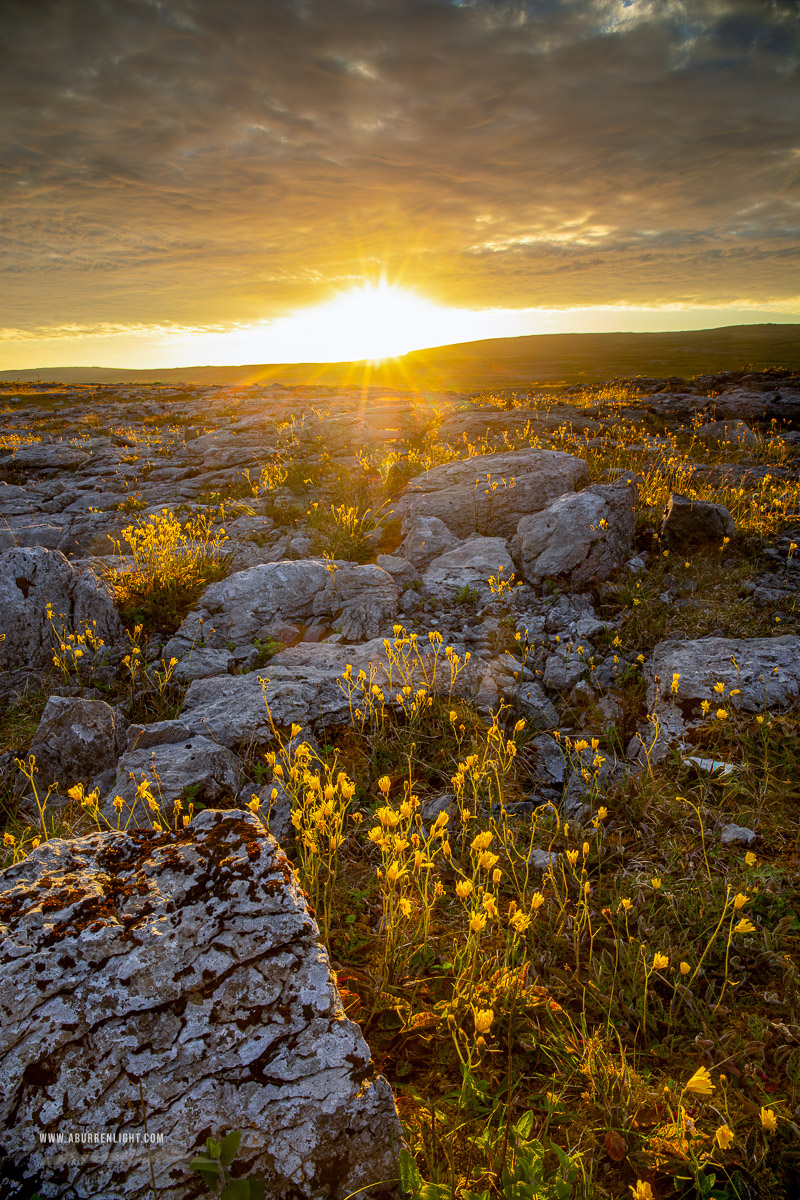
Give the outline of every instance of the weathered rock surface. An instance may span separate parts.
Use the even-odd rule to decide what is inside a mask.
[[[237,1173],[265,1180],[269,1200],[340,1200],[362,1187],[397,1176],[395,1154],[403,1142],[390,1088],[374,1071],[361,1031],[344,1014],[325,951],[284,854],[251,813],[206,811],[179,834],[104,833],[68,842],[50,841],[0,876],[0,1117],[3,1127],[2,1195],[114,1200],[152,1200],[151,1166],[160,1200],[188,1200],[208,1193],[186,1164],[208,1136],[242,1130]],[[148,1154],[142,1145],[43,1145],[42,1133],[144,1135],[142,1096],[148,1134],[164,1137]]]
[[[695,500],[673,493],[669,498],[662,523],[662,534],[670,544],[676,547],[688,547],[709,541],[721,544],[724,538],[734,538],[736,531],[735,522],[729,510],[722,505],[713,503]]]
[[[438,517],[456,537],[463,539],[474,533],[508,538],[513,535],[522,516],[540,511],[554,499],[578,485],[586,476],[586,463],[581,459],[563,452],[532,449],[479,456],[441,465],[409,481],[404,495],[394,506],[396,515],[404,520],[404,533],[412,528],[406,521],[419,516]]]
[[[225,746],[235,746],[251,738],[266,739],[271,736],[270,712],[276,726],[286,726],[296,723],[304,726],[316,718],[334,725],[349,720],[350,708],[347,696],[337,684],[347,664],[352,664],[356,675],[360,669],[368,670],[371,661],[378,663],[385,661],[383,639],[375,639],[357,646],[346,647],[324,643],[304,643],[277,654],[265,668],[237,676],[222,676],[194,680],[187,689],[180,720],[197,733],[206,734]]]
[[[234,574],[207,588],[200,600],[202,607],[189,614],[164,652],[181,659],[205,649],[223,650],[229,644],[239,646],[269,639],[275,622],[317,622],[338,628],[347,641],[357,641],[373,637],[382,630],[388,631],[397,612],[398,591],[391,575],[377,566],[341,562],[333,564],[320,559],[265,563]]]
[[[756,712],[785,707],[796,701],[800,692],[800,636],[784,636],[773,638],[743,639],[707,638],[696,640],[670,640],[659,643],[646,667],[648,681],[647,710],[656,714],[662,739],[673,740],[682,736],[687,723],[701,719],[701,701],[711,701],[712,713],[719,708]],[[674,674],[679,675],[676,693],[671,692]],[[714,690],[718,681],[725,685],[722,694]]]
[[[505,539],[497,537],[485,537],[475,533],[469,538],[432,560],[422,578],[425,593],[445,601],[453,601],[465,588],[489,595],[489,578],[509,581],[514,571],[514,564],[509,554]]]
[[[442,520],[435,516],[413,513],[404,519],[402,527],[404,536],[397,553],[423,571],[434,559],[459,545],[459,540]]]
[[[62,793],[76,783],[92,784],[97,778],[116,766],[117,760],[124,747],[128,723],[120,713],[103,701],[53,695],[49,698],[28,753],[36,757],[37,786],[58,783]]]
[[[542,511],[522,518],[511,547],[523,580],[538,586],[547,578],[562,579],[570,586],[577,588],[606,579],[630,557],[633,547],[636,488],[632,476],[626,476],[610,485],[592,485],[579,492],[562,495]]]
[[[81,632],[85,624],[92,625],[94,634],[104,640],[110,650],[122,637],[122,628],[109,591],[92,572],[76,570],[60,552],[39,547],[10,549],[0,554],[0,631],[6,635],[0,643],[0,669],[51,666],[55,635],[47,616],[47,606],[51,605],[57,629],[62,620],[67,632]]]
[[[280,728],[296,723],[304,727],[316,721],[329,726],[350,723],[351,702],[341,681],[348,664],[352,669],[353,682],[362,670],[370,682],[386,689],[386,703],[391,706],[401,681],[397,666],[391,668],[387,658],[386,639],[379,638],[353,646],[327,643],[301,643],[278,653],[264,669],[235,676],[222,676],[195,680],[187,690],[180,719],[194,734],[205,735],[224,746],[237,747],[250,740],[269,740],[273,723]],[[555,712],[537,684],[518,685],[505,666],[474,655],[466,664],[464,644],[454,642],[454,649],[464,662],[452,693],[473,699],[479,708],[486,710],[501,699],[519,696],[521,708],[537,713],[542,727],[555,723]],[[435,686],[445,692],[449,690],[450,668],[441,647]],[[426,638],[419,643],[420,652],[428,661],[428,677],[433,680],[430,643]],[[356,687],[352,702],[353,711],[359,707],[362,690]],[[415,686],[423,681],[418,673]]]
[[[703,440],[722,442],[735,445],[743,449],[758,446],[758,437],[748,425],[743,420],[719,420],[701,426],[697,431],[697,436]]]
[[[192,736],[176,741],[160,741],[146,745],[137,744],[120,758],[115,779],[103,803],[103,809],[109,820],[114,816],[113,799],[120,795],[126,803],[122,818],[122,826],[126,823],[128,810],[133,809],[133,821],[137,824],[151,824],[151,817],[143,800],[136,804],[137,789],[145,779],[150,783],[153,796],[170,820],[176,799],[184,802],[184,813],[188,806],[188,799],[209,806],[230,802],[239,793],[241,762],[229,749],[204,736]],[[180,735],[182,722],[170,722],[175,734]]]

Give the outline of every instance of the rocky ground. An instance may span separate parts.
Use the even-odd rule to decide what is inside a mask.
[[[282,1103],[314,1131],[245,1155],[248,1168],[267,1176],[274,1196],[339,1196],[391,1174],[394,1107],[356,1027],[346,1020],[301,896],[275,901],[288,928],[268,945],[252,929],[253,904],[262,908],[286,859],[261,828],[264,819],[310,887],[290,769],[292,751],[303,737],[320,764],[334,756],[356,780],[352,813],[371,820],[376,800],[396,792],[413,770],[423,839],[439,811],[456,819],[466,775],[458,763],[487,728],[512,741],[500,805],[533,828],[526,860],[546,895],[548,870],[568,851],[569,824],[601,831],[596,853],[618,856],[617,894],[655,861],[630,839],[655,837],[662,790],[694,792],[704,853],[756,853],[778,871],[760,883],[788,940],[770,947],[777,960],[796,947],[800,908],[789,898],[796,883],[797,754],[790,750],[799,712],[800,375],[774,371],[477,396],[268,387],[4,387],[0,397],[0,764],[6,817],[4,907],[4,1091],[9,1101],[7,1171],[22,1197],[26,1170],[42,1196],[62,1195],[72,1169],[30,1151],[31,1130],[100,1103],[115,1122],[148,1079],[151,1126],[165,1123],[184,1140],[180,1153],[229,1128],[263,1131],[263,1105]],[[795,1121],[800,1050],[796,983],[774,992],[785,1070],[778,1087],[786,1121]],[[231,829],[230,809],[258,843],[250,860],[261,892],[243,906],[245,867],[210,865],[208,845]],[[85,1175],[104,1196],[147,1194],[150,1170],[105,1162]],[[614,1194],[645,1171],[645,1149],[627,1150],[593,1175],[595,1194]],[[194,1195],[167,1159],[155,1161],[162,1196]],[[349,962],[336,920],[326,907],[322,931],[340,970]],[[122,1038],[149,1062],[135,1072],[103,1047]],[[387,1051],[379,1064],[398,1089],[414,1064]],[[85,979],[74,964],[98,938],[111,940]],[[429,745],[422,716],[436,705],[452,715]],[[67,978],[74,1008],[70,1037],[55,1006]],[[387,725],[417,739],[392,760]],[[146,920],[126,894],[121,878],[140,880]],[[539,986],[551,987],[546,958],[529,952]],[[491,808],[477,784],[473,819],[493,819]],[[666,919],[649,915],[638,935],[645,946]],[[382,1129],[370,1158],[362,1146],[370,1120]],[[769,732],[783,757],[759,768]],[[363,927],[378,940],[382,929],[367,900]],[[539,829],[532,813],[557,812],[556,831]],[[277,1043],[259,1031],[275,1022],[293,1029]],[[308,1109],[311,1078],[327,1124]],[[760,770],[771,788],[755,796],[749,780]],[[91,1086],[76,1068],[79,1060],[96,1062]],[[332,1048],[310,1068],[314,1038]],[[243,991],[268,992],[242,1012]],[[135,980],[135,1022],[123,978]],[[292,981],[291,955],[311,982]],[[343,1158],[332,1167],[329,1144],[341,1141]],[[171,932],[153,951],[159,919]],[[217,930],[199,946],[193,929]],[[175,1058],[174,1040],[195,1048]],[[237,995],[218,993],[224,976]]]

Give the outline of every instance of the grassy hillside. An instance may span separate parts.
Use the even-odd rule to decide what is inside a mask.
[[[765,324],[726,327],[708,330],[655,333],[558,334],[480,340],[418,351],[374,365],[365,362],[208,366],[162,370],[135,370],[89,367],[0,372],[0,380],[79,382],[247,383],[267,380],[290,385],[318,384],[336,386],[369,383],[380,386],[463,390],[523,386],[536,382],[588,382],[639,375],[687,377],[698,373],[740,369],[747,364],[756,370],[771,366],[800,367],[800,324]]]

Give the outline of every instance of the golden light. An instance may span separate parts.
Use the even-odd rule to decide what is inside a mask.
[[[323,357],[341,361],[376,360],[399,356],[419,347],[458,339],[463,329],[463,314],[443,308],[411,292],[383,280],[377,284],[366,283],[340,295],[319,307],[295,314],[290,320],[296,333],[304,337],[314,359]]]

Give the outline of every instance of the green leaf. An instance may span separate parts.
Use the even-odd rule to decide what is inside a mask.
[[[219,1156],[224,1166],[229,1166],[235,1157],[238,1150],[242,1135],[242,1131],[234,1131],[225,1136],[222,1142]]]
[[[220,1200],[250,1200],[250,1181],[241,1179],[229,1182],[222,1190],[220,1194]]]
[[[201,1177],[204,1183],[211,1189],[215,1189],[220,1181],[219,1172],[215,1165],[214,1171],[204,1168],[194,1168]]]
[[[417,1195],[424,1182],[413,1157],[408,1149],[404,1147],[399,1152],[398,1160],[401,1189],[410,1196]]]
[[[533,1125],[534,1115],[532,1111],[528,1110],[520,1117],[513,1127],[518,1136],[522,1139],[528,1139]]]
[[[189,1165],[192,1170],[211,1169],[217,1171],[217,1163],[215,1159],[212,1159],[204,1155],[201,1155],[191,1161]]]
[[[420,1200],[452,1200],[452,1193],[451,1189],[448,1185],[432,1183],[423,1183],[419,1193]]]
[[[214,1159],[219,1159],[221,1152],[221,1145],[212,1138],[210,1136],[206,1141],[206,1148],[210,1157]]]

